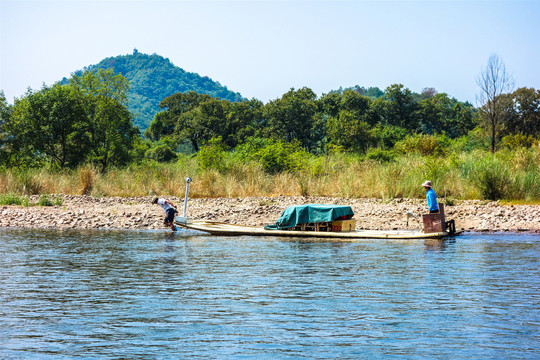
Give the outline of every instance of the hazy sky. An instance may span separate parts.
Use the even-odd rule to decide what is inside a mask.
[[[280,97],[291,88],[311,87],[319,96],[339,87],[362,86],[377,86],[383,89],[397,82],[417,93],[430,86],[462,101],[470,101],[474,104],[478,89],[476,78],[492,53],[498,54],[516,81],[516,87],[533,87],[540,90],[540,1],[335,1],[185,1],[69,0],[61,1],[39,0],[0,0],[0,86],[10,103],[25,93],[26,88],[39,89],[43,83],[49,85],[88,65],[95,64],[106,57],[129,54],[136,48],[142,53],[159,54],[185,70],[209,77],[248,98],[256,98],[266,102]]]

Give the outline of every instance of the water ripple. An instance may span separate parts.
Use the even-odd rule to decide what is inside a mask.
[[[118,231],[46,231],[0,230],[0,354],[2,358],[122,358],[139,359],[199,358],[203,359],[258,358],[309,358],[316,359],[343,358],[472,359],[476,358],[533,359],[540,353],[540,237],[530,235],[467,235],[448,241],[390,241],[368,240],[355,243],[271,238],[223,238],[185,233]]]

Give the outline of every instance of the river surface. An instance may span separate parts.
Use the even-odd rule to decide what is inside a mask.
[[[444,241],[409,240],[342,242],[275,238],[217,237],[192,232],[132,231],[66,231],[2,229],[0,233],[0,359],[184,359],[534,359],[540,359],[540,235],[468,234]]]

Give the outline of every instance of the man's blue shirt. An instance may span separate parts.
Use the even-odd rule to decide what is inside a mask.
[[[426,193],[426,197],[428,205],[429,211],[439,210],[438,209],[437,198],[435,193],[433,189],[431,187]]]

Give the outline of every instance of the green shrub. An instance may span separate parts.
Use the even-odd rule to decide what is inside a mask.
[[[63,198],[61,196],[57,196],[55,199],[54,206],[62,206],[63,204]]]
[[[396,157],[396,153],[392,150],[383,150],[379,148],[376,148],[369,150],[365,158],[376,161],[380,163],[383,163],[395,161]]]
[[[373,128],[373,137],[379,144],[382,149],[391,149],[400,141],[406,138],[408,131],[402,127],[394,126],[388,125],[390,126],[377,126]]]
[[[301,148],[299,142],[288,143],[282,141],[278,141],[259,150],[255,155],[258,161],[266,172],[271,174],[275,174],[280,172],[300,170],[305,167],[305,162],[310,156],[310,154]]]
[[[540,171],[538,168],[535,170],[527,171],[523,177],[523,187],[522,185],[523,193],[523,200],[536,200],[540,199]]]
[[[20,197],[12,194],[1,194],[0,197],[0,205],[22,205],[23,203]]]
[[[495,200],[506,198],[512,184],[510,172],[504,163],[500,160],[490,155],[476,161],[475,171],[473,171],[474,181],[478,187],[482,196],[484,199]]]
[[[500,145],[500,147],[506,148],[514,150],[521,148],[529,148],[539,143],[531,134],[527,136],[522,133],[517,133],[519,134],[508,135],[502,138]]]
[[[452,140],[451,145],[452,151],[459,152],[463,151],[470,152],[476,150],[488,150],[490,146],[490,140],[486,133],[485,129],[478,127],[470,131],[469,131],[467,135],[462,137],[458,138]]]
[[[450,143],[449,139],[444,135],[436,135],[416,134],[407,136],[405,139],[397,143],[395,147],[397,151],[404,153],[417,153],[426,156],[440,156],[447,153]]]
[[[201,147],[196,157],[197,158],[197,162],[201,170],[216,170],[221,173],[225,172],[227,168],[225,161],[227,156],[227,152],[228,148],[223,144],[221,136],[210,140],[207,145]]]
[[[254,161],[259,163],[267,174],[276,174],[282,172],[303,170],[310,167],[308,161],[312,158],[311,154],[303,149],[298,141],[286,142],[279,140],[250,138],[243,144],[238,146],[235,150],[233,156],[234,160],[243,162],[250,161]],[[316,174],[321,172],[320,166],[314,164],[313,170]]]
[[[53,204],[52,202],[47,195],[43,194],[39,197],[37,205],[38,204],[40,206],[53,206]]]
[[[172,150],[170,146],[165,144],[162,144],[157,146],[146,151],[145,156],[146,158],[160,162],[169,162],[177,159],[177,154]]]

